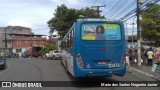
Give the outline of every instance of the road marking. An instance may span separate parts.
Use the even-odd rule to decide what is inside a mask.
[[[147,76],[148,76],[157,80],[160,81],[160,79],[157,78],[159,77],[155,77],[154,75],[148,73],[141,70],[139,70],[135,68],[131,68],[131,69],[136,71]]]
[[[6,66],[7,64],[7,68],[6,69],[1,71],[0,74],[0,76],[4,74],[4,73],[10,69],[11,65],[7,63]]]

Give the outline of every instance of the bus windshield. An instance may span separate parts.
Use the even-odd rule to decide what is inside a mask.
[[[87,23],[89,24],[85,23],[87,24],[82,24],[81,29],[81,39],[84,40],[121,40],[121,29],[119,24],[114,24],[98,23]]]

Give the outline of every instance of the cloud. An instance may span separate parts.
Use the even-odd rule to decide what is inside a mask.
[[[106,8],[100,8],[101,11],[102,9],[102,15],[104,14],[113,7],[117,0],[0,0],[0,24],[1,26],[14,25],[16,22],[16,25],[22,25],[29,26],[34,29],[43,28],[48,28],[47,21],[48,21],[53,17],[54,17],[53,13],[54,13],[56,8],[62,4],[65,4],[67,7],[72,8],[80,9],[86,7],[86,6],[89,7],[94,6],[98,4],[103,5],[105,4],[106,6]],[[48,34],[48,31],[44,31],[46,30],[38,32],[34,31],[37,33]],[[129,0],[131,1],[133,0]]]
[[[31,24],[28,22],[20,20],[12,20],[8,22],[8,25],[11,26],[20,26],[27,27],[31,27]]]

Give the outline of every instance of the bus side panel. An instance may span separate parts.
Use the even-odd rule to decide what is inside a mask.
[[[73,46],[69,48],[63,49],[61,54],[62,58],[62,62],[66,70],[67,69],[68,70],[70,74],[74,76],[74,67],[73,63],[74,59],[74,44],[75,40],[73,43]],[[75,33],[74,36],[75,38]],[[75,28],[74,29],[75,31]],[[74,40],[74,39],[73,38],[73,40]]]
[[[69,72],[74,76],[73,63],[73,48],[69,49],[67,52],[68,54],[66,58],[67,66]]]
[[[74,77],[73,64],[73,54],[72,50],[74,49],[69,49],[71,50],[65,50],[67,51],[63,50],[62,53],[62,62],[65,68],[67,68],[67,69]]]
[[[74,37],[74,58],[73,62],[74,68],[73,67],[74,71],[74,77],[78,76],[77,75],[77,72],[79,69],[76,58],[77,54],[78,54],[79,48],[80,47],[79,44],[80,41],[78,37],[80,36],[80,23],[78,22],[75,23]]]

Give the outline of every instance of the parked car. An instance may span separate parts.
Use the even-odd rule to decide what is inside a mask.
[[[28,58],[30,56],[28,54],[24,53],[22,53],[21,56],[23,58]]]
[[[58,50],[54,51],[50,51],[49,53],[46,53],[45,57],[46,55],[46,59],[56,60],[60,60],[61,59],[60,52],[61,51],[56,51]]]
[[[5,60],[4,56],[0,56],[0,69],[5,69],[6,67],[6,58]]]
[[[49,53],[46,53],[44,56],[45,59],[49,59]]]
[[[4,58],[11,58],[13,56],[10,54],[4,54]]]
[[[61,51],[54,51],[53,54],[53,59],[56,60],[60,60],[61,59],[60,52]]]

